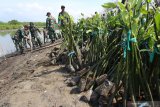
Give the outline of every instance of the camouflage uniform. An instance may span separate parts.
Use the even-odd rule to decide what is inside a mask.
[[[64,11],[62,13],[62,10],[59,14],[58,19],[58,24],[60,25],[62,37],[64,37],[65,33],[65,27],[67,27],[68,22],[69,24],[70,18],[70,17],[68,13]]]
[[[58,18],[58,24],[62,27],[63,27],[68,23],[69,23],[70,16],[69,15],[65,10],[64,12],[60,12]]]
[[[17,34],[16,36],[15,34],[12,38],[14,44],[17,52],[18,51],[19,51],[18,38]]]
[[[39,45],[41,48],[42,44],[41,39],[39,33],[41,34],[40,30],[36,27],[35,27],[33,23],[31,21],[29,29],[31,33],[32,41],[34,49],[36,45]]]
[[[24,38],[24,34],[23,29],[18,29],[15,35],[17,35],[18,40],[17,43],[19,47],[21,55],[24,51],[24,44],[23,46],[24,41],[23,43],[24,39],[22,38]]]
[[[56,21],[54,17],[50,16],[48,16],[48,18],[46,20],[46,27],[48,31],[49,38],[51,39],[52,43],[54,42],[56,37],[55,33],[55,29]]]

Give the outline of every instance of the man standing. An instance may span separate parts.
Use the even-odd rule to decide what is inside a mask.
[[[63,27],[68,23],[70,18],[69,15],[65,10],[65,6],[62,5],[61,8],[61,12],[59,13],[58,20],[58,24],[62,27]]]
[[[65,37],[65,32],[68,30],[66,29],[69,24],[70,18],[69,14],[65,11],[65,6],[62,5],[61,8],[61,12],[59,14],[58,19],[58,23],[61,29],[62,38],[63,37]]]
[[[52,43],[54,43],[56,37],[55,33],[55,29],[56,19],[52,16],[50,12],[47,12],[46,17],[47,15],[46,23],[46,27],[48,31],[49,38],[50,38]]]
[[[41,31],[35,26],[33,22],[30,22],[30,26],[29,29],[31,33],[32,41],[34,49],[37,42],[37,46],[38,44],[41,48],[42,44],[41,39],[39,34],[41,34]]]

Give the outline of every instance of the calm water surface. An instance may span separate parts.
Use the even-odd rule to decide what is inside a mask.
[[[4,32],[0,32],[0,56],[4,56],[5,55],[16,51],[16,49],[13,42],[11,38],[11,35],[14,34],[14,31],[2,31]]]
[[[15,34],[15,31],[2,31],[4,32],[0,31],[0,57],[10,53],[12,53],[16,51],[16,49],[11,37],[11,36]],[[42,41],[43,43],[43,35],[40,35]],[[41,32],[42,34],[42,31]]]

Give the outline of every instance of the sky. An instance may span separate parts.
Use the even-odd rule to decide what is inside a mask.
[[[99,12],[103,12],[104,9],[103,8],[101,5],[108,2],[115,1],[113,0],[1,0],[0,3],[0,8],[1,6],[0,13],[0,21],[5,22],[7,22],[14,19],[23,22],[45,22],[46,18],[46,14],[47,12],[51,12],[52,16],[54,16],[57,20],[58,14],[61,10],[61,8],[60,10],[61,5],[65,5],[65,10],[73,17],[75,21],[80,18],[81,18],[81,13],[82,13],[87,17],[95,13],[95,11]]]

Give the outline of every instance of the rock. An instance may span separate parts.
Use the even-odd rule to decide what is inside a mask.
[[[100,95],[107,97],[109,93],[113,86],[113,83],[111,81],[105,80],[105,82],[103,83],[95,89],[95,93],[96,92]]]
[[[81,79],[79,84],[79,88],[80,92],[84,91],[86,86],[86,79],[82,78]]]
[[[70,94],[79,94],[80,92],[79,88],[77,87],[73,88],[70,92]]]
[[[107,74],[104,74],[102,75],[96,79],[96,84],[99,85],[103,83],[107,78]]]

